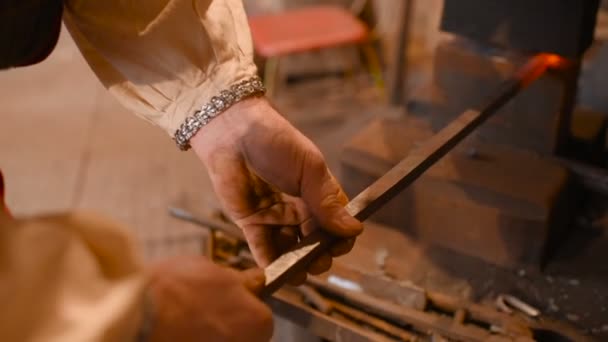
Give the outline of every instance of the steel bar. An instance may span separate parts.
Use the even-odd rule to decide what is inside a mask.
[[[397,337],[401,341],[414,342],[419,340],[417,336],[412,333],[400,328],[374,316],[361,311],[339,302],[330,300],[329,302],[335,309],[337,311],[351,318],[381,331],[389,335]]]
[[[307,329],[315,335],[330,341],[374,342],[392,342],[393,340],[383,335],[366,329],[353,323],[324,314],[310,307],[301,301],[301,297],[297,292],[289,288],[285,288],[278,292],[272,297],[268,299],[268,302],[274,312],[281,317]]]
[[[363,191],[347,204],[346,208],[349,213],[361,221],[367,219],[377,210],[414,181],[435,163],[523,89],[542,75],[553,62],[555,57],[551,55],[540,54],[533,57],[510,79],[504,82],[495,96],[491,97],[481,111],[467,110],[426,142],[414,150],[404,159],[374,183]],[[292,275],[305,269],[309,263],[324,252],[332,245],[336,238],[319,230],[306,237],[292,250],[281,256],[265,268],[266,284],[261,296],[268,296],[285,284]]]
[[[333,311],[339,312],[354,320],[379,330],[387,334],[398,338],[403,341],[416,341],[417,337],[411,333],[374,316],[338,301],[325,298],[313,287],[307,285],[303,285],[296,288],[303,296],[306,302],[311,305],[324,314],[329,314]]]
[[[307,304],[311,305],[319,311],[324,314],[329,314],[333,308],[331,304],[312,287],[306,284],[300,286],[296,288],[302,295],[304,299]]]
[[[190,212],[184,209],[176,207],[169,207],[169,213],[173,216],[177,218],[185,221],[190,222],[202,227],[205,227],[212,230],[218,230],[228,234],[233,237],[246,241],[244,236],[241,230],[236,226],[232,224],[223,222],[216,219],[208,218],[201,216],[195,216]]]
[[[389,301],[379,299],[364,293],[340,289],[330,284],[323,284],[316,289],[321,293],[333,298],[338,301],[363,311],[391,322],[410,325],[420,332],[433,331],[453,339],[460,341],[486,341],[489,336],[489,332],[475,325],[462,325],[454,324],[453,320],[447,317],[402,306]],[[320,284],[315,281],[315,285]]]

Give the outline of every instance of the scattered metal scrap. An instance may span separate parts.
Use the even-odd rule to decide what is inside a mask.
[[[319,337],[332,341],[516,341],[548,341],[544,339],[537,339],[537,334],[565,337],[565,341],[585,341],[586,338],[562,327],[536,319],[532,320],[525,316],[503,313],[493,308],[411,286],[403,285],[396,281],[362,273],[335,265],[328,276],[310,276],[303,287],[283,287],[266,300],[276,314],[308,329]],[[184,210],[173,208],[170,213],[177,217],[195,223],[210,230],[209,238],[214,242],[206,244],[213,247],[208,256],[220,264],[239,269],[254,267],[255,263],[241,232],[232,224],[209,218],[196,218]],[[502,296],[507,305],[533,316],[538,316],[538,311],[512,296]],[[381,293],[378,288],[386,289]]]
[[[540,315],[540,311],[537,309],[514,296],[505,294],[502,294],[497,297],[496,304],[498,309],[506,313],[510,314],[514,313],[512,309],[515,309],[523,313],[532,318],[536,318]]]

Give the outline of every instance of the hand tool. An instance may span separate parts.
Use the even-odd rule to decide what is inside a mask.
[[[488,103],[479,111],[468,109],[435,135],[412,151],[409,155],[370,186],[363,191],[347,204],[346,209],[351,215],[361,221],[366,219],[416,179],[498,110],[523,89],[542,75],[548,67],[555,64],[557,56],[545,54],[538,54],[529,59],[527,63],[500,87],[497,95],[491,97]],[[266,281],[262,296],[268,296],[285,284],[293,274],[305,270],[311,261],[325,252],[338,239],[321,230],[317,230],[302,239],[294,249],[282,255],[265,268]]]
[[[304,285],[299,286],[295,289],[301,293],[306,303],[313,306],[315,308],[320,312],[324,314],[330,314],[333,308],[331,304],[320,294],[312,287],[308,285],[304,284]]]

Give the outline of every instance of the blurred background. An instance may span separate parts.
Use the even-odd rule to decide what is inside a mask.
[[[219,208],[204,167],[192,153],[180,152],[164,132],[137,118],[119,105],[102,86],[88,67],[67,32],[63,29],[57,48],[46,61],[31,67],[0,72],[2,122],[0,126],[0,168],[6,177],[7,205],[17,217],[73,209],[94,210],[124,223],[135,235],[148,262],[172,255],[205,253],[207,231],[191,224],[177,220],[168,214],[168,207],[186,207],[201,213],[209,213]],[[259,72],[271,86],[271,100],[288,120],[316,143],[324,153],[333,172],[343,181],[341,158],[343,147],[374,120],[401,118],[412,105],[412,100],[433,78],[436,48],[447,35],[439,30],[444,0],[406,1],[384,0],[243,0],[251,19],[317,5],[334,5],[343,9],[366,26],[371,39],[317,49],[304,47],[296,52],[273,55],[273,47],[258,52]],[[568,261],[549,268],[549,273],[535,273],[522,266],[510,267],[452,256],[450,265],[428,256],[427,248],[415,245],[412,238],[389,230],[376,236],[389,237],[380,252],[410,249],[407,255],[416,266],[401,266],[404,256],[395,257],[394,268],[405,267],[402,273],[417,285],[471,300],[486,301],[502,291],[511,291],[540,307],[546,314],[565,320],[592,335],[608,336],[608,271],[605,259],[592,259],[599,254],[586,255],[600,268],[581,267],[591,274],[588,282],[569,270],[581,268]],[[605,119],[608,112],[608,46],[604,43],[608,36],[608,15],[604,8],[599,12],[594,43],[583,57],[577,102]],[[593,233],[606,239],[608,228],[606,216],[596,215]],[[346,260],[365,259],[369,264],[379,250],[366,251],[364,245]]]
[[[141,241],[149,258],[166,253],[199,252],[201,231],[167,216],[168,205],[184,202],[202,206],[215,206],[215,201],[204,168],[192,153],[178,152],[170,138],[158,129],[140,120],[119,105],[105,90],[86,64],[68,33],[63,29],[58,45],[50,57],[42,63],[31,67],[0,72],[0,87],[2,93],[3,115],[0,127],[0,165],[6,177],[8,206],[18,216],[66,210],[72,208],[87,208],[106,214],[128,225]],[[337,165],[336,155],[345,139],[379,111],[377,106],[387,106],[369,74],[362,65],[357,47],[347,46],[283,57],[278,77],[281,83],[273,100],[288,119],[321,146],[335,169]],[[425,64],[432,50],[441,1],[434,0],[419,4],[413,52],[420,64]],[[380,51],[390,56],[399,25],[394,1],[371,1],[379,19]],[[349,8],[358,1],[310,1],[244,0],[246,10],[253,15],[279,12],[289,8],[314,4],[336,4]],[[289,84],[288,77],[306,80]],[[346,78],[340,74],[354,70],[352,77]]]

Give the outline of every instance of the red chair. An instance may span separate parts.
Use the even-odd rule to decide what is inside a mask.
[[[274,92],[278,66],[279,58],[288,55],[328,48],[349,45],[356,45],[361,47],[378,85],[383,87],[378,58],[374,48],[369,44],[370,38],[370,29],[350,11],[337,6],[319,5],[272,14],[249,17],[249,22],[255,50],[258,55],[266,60],[264,79],[269,95]]]

